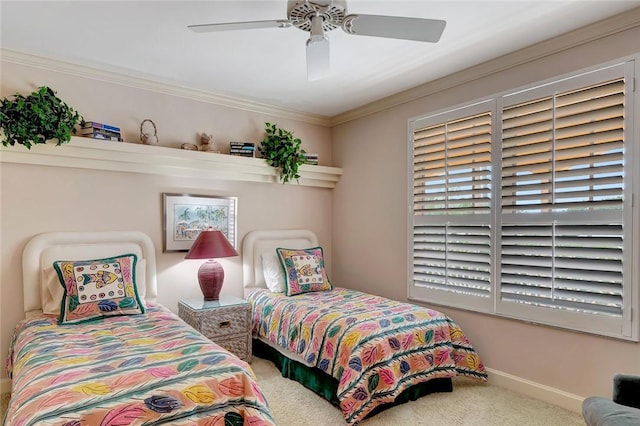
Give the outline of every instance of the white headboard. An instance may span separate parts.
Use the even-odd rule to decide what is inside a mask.
[[[53,262],[59,260],[87,260],[130,253],[136,254],[139,260],[144,260],[144,297],[146,301],[155,302],[157,295],[156,267],[155,250],[152,240],[146,234],[136,231],[115,231],[111,232],[51,232],[39,234],[32,238],[26,245],[23,252],[23,279],[24,311],[27,316],[42,310],[41,287],[42,272],[46,267],[51,267]]]
[[[264,277],[262,270],[262,253],[267,252],[274,252],[277,247],[296,249],[314,247],[318,246],[318,238],[311,230],[297,229],[280,230],[258,230],[247,233],[243,240],[242,247],[243,277],[243,284],[245,288],[250,288],[255,287],[262,288],[266,288]]]

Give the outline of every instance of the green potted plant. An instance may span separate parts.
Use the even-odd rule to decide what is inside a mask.
[[[70,141],[72,134],[76,133],[75,126],[81,122],[82,118],[76,111],[61,100],[52,89],[46,86],[42,86],[26,97],[16,93],[12,99],[5,98],[0,101],[0,127],[3,131],[2,140],[3,146],[19,144],[30,149],[33,144],[43,144],[48,140],[57,139],[57,145]]]
[[[278,169],[280,179],[284,184],[293,179],[299,180],[298,169],[300,165],[305,163],[305,150],[300,148],[302,141],[298,138],[294,138],[293,133],[278,127],[274,124],[267,122],[265,124],[265,137],[258,149],[260,153],[269,165]]]

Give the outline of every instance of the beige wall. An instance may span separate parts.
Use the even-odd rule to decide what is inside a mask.
[[[451,107],[499,92],[629,55],[639,53],[640,28],[636,28],[457,86],[381,112],[333,127],[334,166],[343,168],[343,176],[333,194],[333,279],[335,283],[379,294],[400,300],[407,300],[407,146],[407,127],[409,118]],[[439,307],[454,318],[468,334],[487,366],[505,373],[581,396],[610,395],[613,374],[617,372],[640,373],[640,344],[632,343],[545,327],[492,316]]]
[[[307,228],[316,232],[327,256],[328,268],[331,260],[332,191],[328,189],[290,185],[182,178],[144,174],[0,163],[0,353],[4,360],[13,328],[22,317],[21,253],[28,239],[39,233],[48,231],[135,230],[144,232],[151,237],[156,247],[159,294],[159,302],[176,311],[179,298],[201,296],[196,277],[199,261],[183,261],[184,253],[162,253],[162,210],[161,193],[168,192],[231,196],[238,196],[238,241],[250,230],[273,228]],[[330,131],[327,127],[234,109],[150,91],[2,62],[1,96],[8,96],[18,92],[26,95],[39,85],[48,85],[56,90],[61,98],[78,110],[89,120],[103,121],[122,127],[127,140],[138,141],[138,129],[141,119],[150,118],[157,124],[160,141],[163,145],[178,146],[183,142],[196,142],[198,131],[213,133],[216,141],[243,140],[259,142],[264,134],[264,121],[271,121],[291,130],[303,140],[303,148],[318,152],[325,163],[331,156]],[[225,269],[224,294],[243,295],[241,258],[220,259]]]

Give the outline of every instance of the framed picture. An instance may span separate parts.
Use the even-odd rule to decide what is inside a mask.
[[[237,197],[224,197],[184,194],[163,193],[163,252],[178,251],[188,251],[200,232],[210,227],[222,231],[230,243],[237,249],[236,238]]]

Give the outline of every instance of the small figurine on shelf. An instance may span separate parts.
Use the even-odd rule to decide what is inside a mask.
[[[152,120],[148,119],[144,119],[141,123],[140,128],[140,138],[142,143],[149,145],[154,145],[158,144],[157,129],[155,124]],[[148,122],[153,126],[153,132],[143,130],[144,124]]]
[[[202,146],[201,151],[211,152],[216,153],[220,153],[220,151],[216,150],[214,144],[213,137],[211,134],[201,133],[200,138],[200,142]]]

